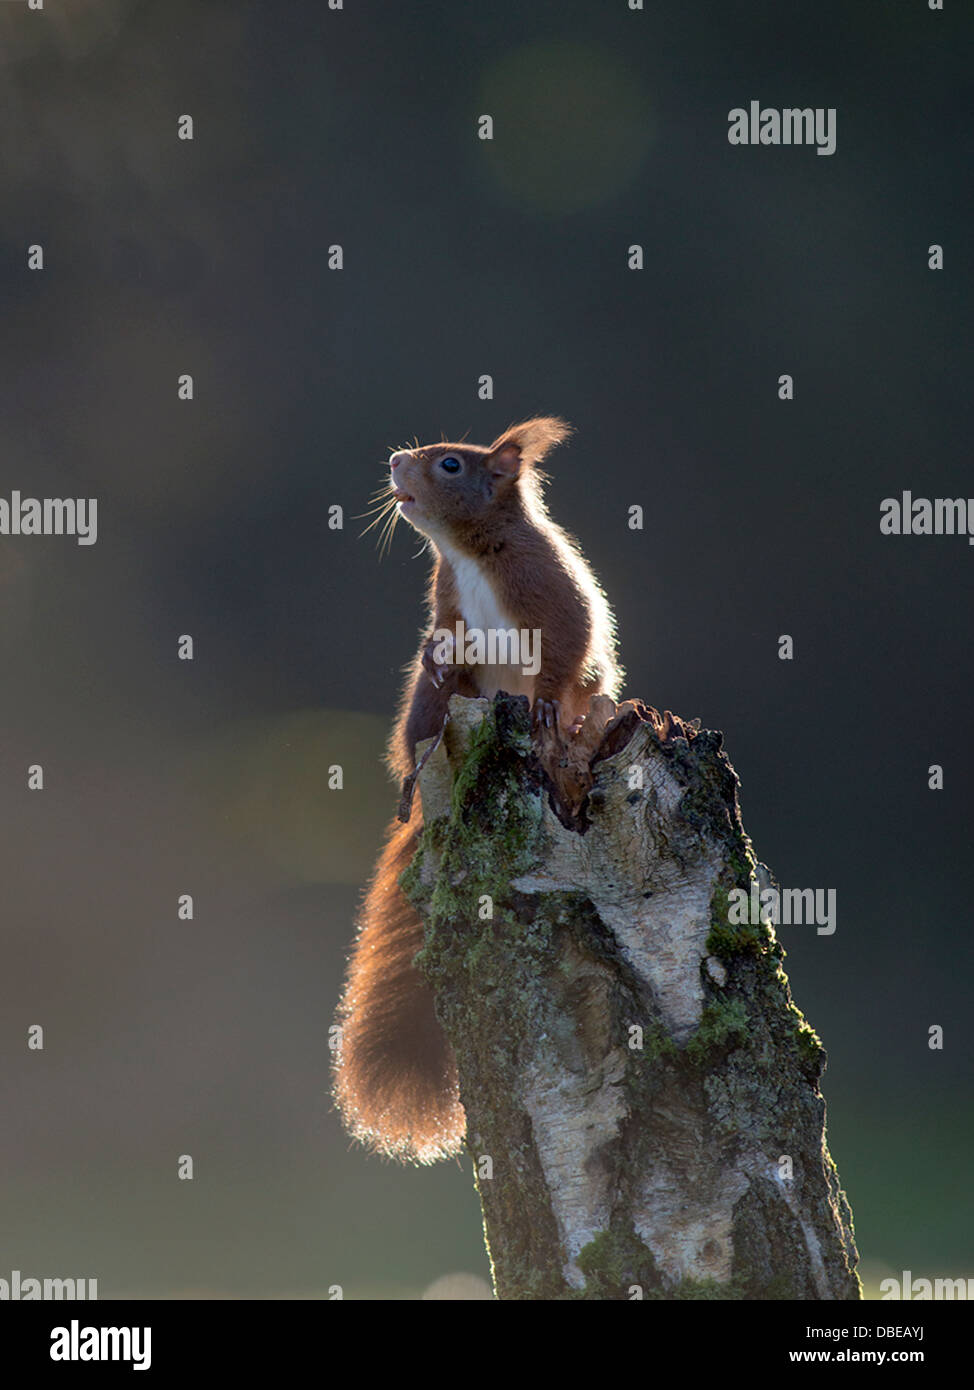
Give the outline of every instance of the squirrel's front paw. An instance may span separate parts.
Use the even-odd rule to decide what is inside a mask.
[[[426,672],[434,688],[440,689],[454,669],[451,663],[440,661],[435,653],[443,651],[441,642],[435,641],[429,641],[423,649],[421,660],[423,668]]]

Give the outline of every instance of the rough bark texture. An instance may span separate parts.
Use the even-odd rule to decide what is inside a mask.
[[[851,1214],[825,1143],[825,1104],[817,1084],[826,1060],[820,1041],[793,1004],[772,927],[728,925],[727,893],[748,885],[759,869],[739,816],[736,776],[721,748],[721,734],[695,729],[636,704],[594,703],[580,767],[544,759],[551,781],[532,751],[526,700],[502,696],[493,701],[452,699],[445,735],[419,776],[426,832],[404,883],[427,922],[426,947],[419,957],[456,1054],[496,1291],[500,1298],[626,1298],[853,1299],[860,1297]],[[790,1157],[793,1178],[781,1178],[781,1157]]]

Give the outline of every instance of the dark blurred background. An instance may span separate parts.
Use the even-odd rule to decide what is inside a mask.
[[[2,386],[0,495],[98,497],[99,541],[0,537],[3,962],[0,1021],[0,1275],[98,1277],[100,1296],[156,1295],[413,1296],[455,1271],[487,1278],[478,1205],[464,1166],[405,1171],[350,1149],[329,1105],[327,1040],[358,899],[396,799],[379,759],[421,620],[427,561],[404,526],[382,562],[361,520],[391,445],[464,435],[485,444],[512,420],[539,411],[568,417],[578,434],[550,460],[552,513],[578,536],[617,610],[629,693],[724,730],[754,847],[784,884],[837,889],[837,934],[781,928],[794,996],[828,1046],[829,1140],[852,1205],[866,1274],[974,1275],[971,1167],[971,549],[963,539],[879,535],[884,496],[967,496],[971,487],[971,9],[879,0],[627,7],[579,2],[281,4],[50,0],[44,12],[0,6]],[[727,112],[754,99],[766,106],[837,107],[837,152],[729,146]],[[44,764],[45,790],[26,790],[29,763]],[[26,270],[27,245],[45,249],[44,273]],[[194,662],[175,659],[181,633],[195,637]],[[480,113],[494,116],[494,142],[475,138]],[[627,270],[629,244],[645,247],[645,271]],[[177,920],[179,894],[195,896],[194,921]],[[177,1180],[178,1155],[194,1156],[194,1182]],[[194,374],[195,400],[176,400],[182,372]],[[44,1025],[44,1051],[27,1050],[27,1027]],[[194,116],[195,140],[176,140],[180,114]],[[777,379],[794,374],[795,401],[778,400]],[[945,270],[926,268],[932,242],[945,246]],[[328,271],[329,244],[344,246],[345,270]],[[344,765],[345,790],[328,791],[326,770]],[[777,659],[781,633],[795,638],[796,660]],[[930,764],[944,765],[944,791],[927,789]],[[477,399],[482,373],[494,376],[495,400]],[[645,507],[645,531],[626,527],[634,503]],[[345,530],[327,528],[329,506],[345,508]],[[930,1025],[944,1026],[944,1051],[927,1048]]]

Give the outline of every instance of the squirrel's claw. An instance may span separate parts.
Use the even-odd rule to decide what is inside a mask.
[[[546,728],[559,728],[560,722],[560,703],[556,700],[539,699],[535,701],[533,712],[533,724],[535,729]]]

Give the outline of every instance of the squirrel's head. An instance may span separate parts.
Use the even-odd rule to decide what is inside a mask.
[[[465,538],[483,535],[483,526],[492,516],[503,516],[517,497],[523,500],[528,491],[537,494],[537,466],[549,451],[568,437],[572,427],[557,417],[537,417],[509,427],[489,447],[444,442],[395,452],[390,459],[390,493],[400,514],[416,529],[431,538],[463,546]]]

